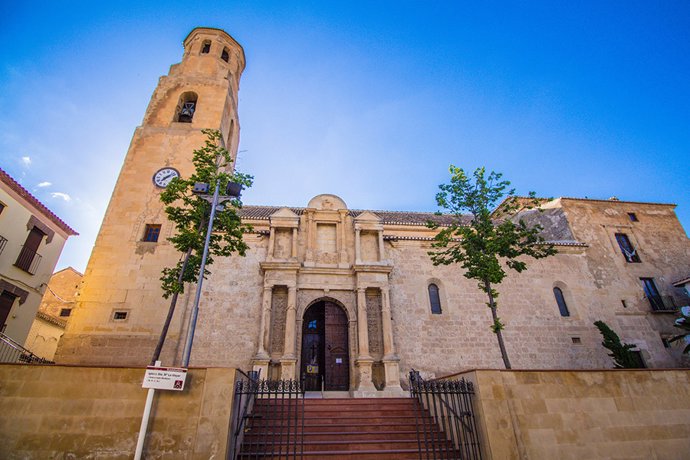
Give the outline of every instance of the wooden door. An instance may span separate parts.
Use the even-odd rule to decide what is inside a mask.
[[[324,310],[322,304],[316,304],[308,309],[303,319],[301,361],[301,374],[305,387],[305,391],[320,391],[324,373]]]
[[[16,297],[7,291],[3,291],[0,295],[0,332],[4,332],[6,324],[6,320],[11,310]]]
[[[325,373],[324,377],[325,381],[325,390],[347,391],[349,388],[349,368],[348,325],[347,317],[344,311],[338,306],[330,302],[325,302]]]

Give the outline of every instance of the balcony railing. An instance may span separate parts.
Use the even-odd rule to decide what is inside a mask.
[[[2,236],[0,236],[0,253],[1,255],[7,243],[7,239]]]
[[[673,297],[664,295],[664,296],[660,295],[656,296],[647,296],[653,311],[662,312],[676,311],[677,307],[674,302]]]
[[[22,346],[6,335],[0,332],[0,363],[33,364],[53,364],[53,362],[37,356],[27,349]]]
[[[35,274],[41,261],[42,256],[33,249],[29,247],[22,246],[20,253],[14,265],[19,268],[31,274]]]

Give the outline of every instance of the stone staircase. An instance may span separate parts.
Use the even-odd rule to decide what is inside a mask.
[[[303,458],[335,460],[340,459],[409,459],[430,458],[461,458],[453,450],[428,413],[420,411],[416,400],[409,398],[388,398],[358,399],[304,399],[303,414],[295,415],[295,407],[302,407],[302,400],[287,407],[285,402],[278,400],[257,399],[244,438],[239,458],[300,458],[300,444],[303,440]],[[439,441],[435,443],[437,451],[429,451],[425,445],[424,434],[418,442],[417,433],[417,424],[426,427],[428,437],[432,436]],[[303,435],[294,435],[303,427]],[[420,445],[423,453],[420,458]]]

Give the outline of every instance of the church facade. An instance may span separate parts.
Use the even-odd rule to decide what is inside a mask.
[[[254,230],[244,237],[250,248],[246,255],[216,260],[204,285],[190,365],[261,369],[261,376],[304,379],[309,388],[349,392],[359,396],[400,395],[410,367],[432,377],[474,368],[502,368],[502,362],[485,296],[458,266],[433,266],[428,255],[435,232],[425,225],[430,218],[447,225],[452,217],[429,213],[349,209],[342,197],[324,193],[297,207],[245,206],[240,215]],[[690,241],[675,215],[674,205],[560,197],[542,204],[543,212],[523,211],[523,219],[543,224],[545,237],[558,248],[558,255],[529,263],[527,272],[511,274],[499,287],[499,315],[506,326],[504,333],[508,353],[514,368],[569,369],[613,367],[593,322],[602,319],[626,342],[636,344],[641,361],[648,367],[682,367],[681,347],[670,346],[676,307],[690,303],[686,292],[672,284],[690,275]],[[203,128],[219,129],[229,151],[236,156],[239,140],[237,96],[245,59],[242,47],[228,34],[218,29],[196,28],[185,38],[183,60],[159,81],[140,127],[136,129],[84,276],[78,299],[55,357],[57,363],[145,366],[153,353],[170,302],[162,298],[159,278],[163,267],[174,265],[180,256],[166,240],[174,229],[165,217],[158,194],[173,175],[190,175],[192,151],[204,143]],[[188,285],[179,302],[161,359],[165,365],[180,364],[195,288]]]

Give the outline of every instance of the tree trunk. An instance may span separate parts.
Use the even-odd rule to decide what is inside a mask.
[[[498,319],[495,301],[491,289],[491,285],[489,281],[485,279],[484,283],[485,287],[485,292],[487,293],[489,300],[489,306],[491,311],[494,324],[495,325]],[[507,353],[502,335],[502,331],[499,329],[495,329],[495,333],[497,337],[502,358],[506,369],[511,369],[511,365]]]
[[[169,309],[156,347],[149,365],[154,366],[156,361],[159,359],[172,319],[175,310],[178,297],[178,293],[175,292],[172,297]],[[189,248],[187,252],[178,277],[178,284],[182,284],[182,280],[193,248]]]

